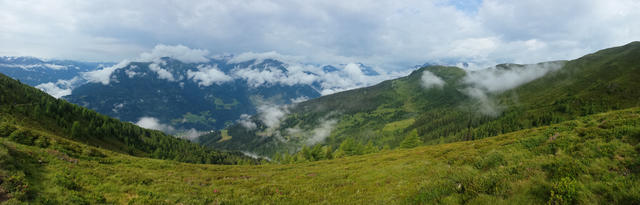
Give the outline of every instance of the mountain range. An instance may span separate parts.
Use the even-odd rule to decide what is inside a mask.
[[[502,64],[486,69],[470,71],[456,67],[436,66],[423,67],[414,71],[408,76],[371,86],[324,96],[293,105],[278,106],[241,121],[225,130],[204,135],[198,139],[200,143],[217,149],[252,152],[262,156],[279,157],[304,151],[308,147],[320,152],[330,151],[340,155],[354,155],[401,147],[407,143],[413,146],[472,140],[573,119],[577,117],[612,110],[640,106],[640,74],[640,42],[634,42],[624,46],[607,49],[570,61],[555,61],[528,65]]]
[[[233,204],[237,203],[318,204],[354,203],[363,204],[589,204],[640,204],[640,90],[640,42],[633,42],[623,46],[606,49],[572,60],[523,65],[517,64],[501,64],[487,69],[471,71],[456,67],[429,65],[415,70],[407,76],[382,82],[376,85],[326,95],[304,101],[290,100],[291,104],[264,103],[258,106],[255,115],[243,115],[227,128],[206,133],[193,142],[123,121],[71,103],[0,74],[0,204]],[[228,83],[239,77],[229,74],[230,78],[206,78],[195,71],[219,75],[224,69],[213,64],[203,65],[161,58],[150,62],[130,62],[81,73],[89,85],[121,86],[121,80],[140,76],[140,86],[158,80],[188,84],[186,80],[193,81],[197,88],[212,86],[221,79]],[[345,70],[356,68],[364,74],[360,65],[345,65]],[[242,67],[234,67],[230,73],[241,73]],[[276,72],[273,67],[265,67],[270,72]],[[148,90],[156,92],[156,87],[150,86]],[[145,123],[159,123],[149,119]]]
[[[354,87],[364,86],[386,77],[381,75],[372,68],[361,64],[353,64],[333,66],[329,65],[319,66],[284,62],[270,58],[264,59],[251,58],[238,60],[230,55],[196,62],[191,62],[169,57],[162,57],[149,61],[129,62],[109,68],[86,73],[89,82],[75,88],[71,94],[63,97],[68,101],[116,118],[192,139],[210,130],[223,129],[245,116],[254,115],[258,110],[267,109],[271,105],[289,104],[318,97],[324,94]],[[100,73],[103,77],[93,77]]]

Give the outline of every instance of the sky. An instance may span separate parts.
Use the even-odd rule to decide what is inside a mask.
[[[106,61],[119,62],[124,59],[131,59],[151,50],[158,45],[181,45],[213,55],[253,53],[274,53],[294,57],[308,63],[331,64],[359,62],[388,69],[399,69],[428,62],[441,63],[469,62],[473,65],[491,65],[499,63],[534,63],[545,61],[571,59],[605,48],[640,40],[640,0],[469,0],[348,0],[295,1],[291,0],[189,0],[91,0],[0,0],[0,56],[24,56],[91,61]]]

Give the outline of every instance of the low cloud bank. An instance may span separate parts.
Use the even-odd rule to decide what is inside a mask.
[[[78,77],[75,77],[69,80],[58,80],[58,81],[54,83],[54,82],[43,83],[36,86],[35,87],[43,91],[56,98],[58,98],[69,95],[72,93],[72,89],[74,88],[81,83],[82,79]]]
[[[526,65],[506,65],[506,67],[493,67],[485,69],[468,72],[463,81],[470,86],[462,90],[462,92],[473,98],[477,99],[480,104],[480,112],[487,115],[496,116],[500,114],[503,108],[500,106],[489,97],[492,94],[500,93],[530,82],[543,76],[550,72],[557,70],[563,67],[565,63],[564,61],[558,61],[556,62],[550,62]]]

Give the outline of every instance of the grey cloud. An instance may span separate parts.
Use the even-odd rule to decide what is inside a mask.
[[[210,60],[205,56],[209,56],[209,51],[204,49],[195,49],[189,48],[183,45],[178,45],[174,46],[159,44],[154,47],[151,52],[145,52],[141,54],[137,61],[149,62],[154,61],[159,61],[163,57],[169,57],[187,63],[198,63],[207,62]]]
[[[198,0],[194,1],[169,0],[159,4],[154,1],[130,1],[120,0],[80,3],[68,0],[51,2],[42,0],[25,3],[17,1],[3,1],[0,5],[0,12],[5,17],[0,20],[1,55],[34,55],[44,57],[109,60],[131,59],[142,51],[152,48],[157,44],[180,44],[191,47],[202,47],[214,53],[233,53],[274,51],[279,54],[305,56],[305,62],[325,64],[348,62],[359,62],[391,69],[445,59],[458,59],[483,66],[506,62],[525,63],[574,58],[596,50],[626,43],[640,37],[640,12],[640,2],[627,0],[619,1],[598,0],[588,1],[571,0],[567,1],[523,1],[485,0],[475,8],[456,8],[451,1],[379,1],[365,0],[343,1],[251,1],[247,2]],[[201,52],[176,57],[191,62],[201,61]],[[160,47],[156,54],[173,50]]]

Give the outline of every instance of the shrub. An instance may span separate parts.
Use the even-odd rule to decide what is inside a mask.
[[[14,174],[3,180],[1,185],[4,190],[12,195],[12,197],[20,200],[24,200],[27,199],[28,193],[30,189],[29,183],[26,181],[24,173],[20,172]]]
[[[50,143],[47,137],[42,136],[38,136],[36,140],[34,142],[35,145],[41,147],[41,148],[45,148],[49,146],[50,144]]]
[[[573,204],[577,202],[578,194],[580,190],[580,183],[575,180],[566,176],[559,181],[554,183],[550,191],[550,197],[548,203],[551,204]]]
[[[475,166],[478,169],[488,169],[502,165],[506,165],[506,162],[504,158],[503,154],[500,153],[495,151],[491,151],[491,152],[487,154],[484,158],[481,159],[476,161]]]
[[[6,137],[10,135],[12,133],[17,129],[15,126],[5,123],[1,123],[0,126],[0,137]]]
[[[573,159],[569,157],[557,157],[557,159],[550,163],[542,166],[543,170],[545,170],[548,174],[549,178],[554,179],[559,179],[567,177],[575,178],[584,173],[585,173],[586,169],[582,163]]]
[[[72,180],[70,176],[57,173],[54,177],[54,183],[65,188],[69,190],[80,190],[81,187],[74,181]]]
[[[34,145],[34,142],[36,138],[36,136],[30,131],[29,130],[17,129],[9,135],[9,139],[15,142],[26,145]]]

